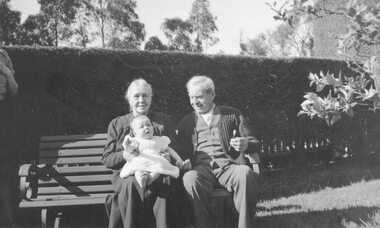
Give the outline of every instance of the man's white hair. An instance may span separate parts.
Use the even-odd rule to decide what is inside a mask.
[[[187,83],[186,85],[188,93],[190,88],[196,85],[201,85],[202,87],[208,94],[215,93],[215,88],[214,83],[212,79],[206,76],[193,76]]]

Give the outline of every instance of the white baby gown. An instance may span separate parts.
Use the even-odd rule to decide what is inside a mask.
[[[162,174],[171,176],[178,179],[179,173],[179,168],[171,164],[168,160],[161,156],[159,152],[167,149],[170,142],[170,139],[166,136],[153,136],[153,139],[143,139],[134,137],[133,139],[139,143],[139,148],[140,154],[129,161],[124,165],[120,173],[120,177],[124,178],[130,175],[132,175],[138,170],[150,172],[154,172]]]

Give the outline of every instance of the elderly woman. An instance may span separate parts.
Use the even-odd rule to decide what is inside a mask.
[[[105,166],[113,170],[114,174],[112,180],[113,186],[116,193],[112,200],[112,206],[110,216],[109,227],[122,227],[126,228],[133,227],[154,227],[154,223],[158,227],[166,227],[166,198],[169,202],[181,200],[180,194],[181,190],[179,182],[171,177],[164,176],[159,178],[145,188],[141,188],[133,175],[125,178],[120,177],[120,170],[129,158],[135,156],[140,152],[134,147],[123,143],[125,136],[131,134],[131,129],[130,124],[133,117],[143,114],[149,116],[154,128],[154,135],[160,136],[165,135],[171,139],[170,147],[176,150],[177,148],[175,131],[171,121],[167,115],[155,112],[149,110],[151,105],[152,95],[152,87],[143,79],[137,79],[132,81],[126,92],[125,97],[130,106],[131,112],[125,115],[117,117],[110,122],[108,130],[108,136],[107,143],[105,147],[102,161]],[[178,217],[169,213],[168,220],[173,217]]]

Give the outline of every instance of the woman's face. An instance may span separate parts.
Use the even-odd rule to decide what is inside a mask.
[[[146,114],[149,110],[151,103],[152,95],[149,87],[145,85],[138,85],[131,88],[131,90],[130,97],[128,97],[128,101],[132,111],[135,114]]]

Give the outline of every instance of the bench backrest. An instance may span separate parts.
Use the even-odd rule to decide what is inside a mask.
[[[88,196],[103,198],[109,193],[113,192],[110,180],[111,180],[112,171],[104,167],[101,162],[104,146],[106,142],[107,134],[94,134],[90,135],[78,135],[56,136],[45,136],[41,137],[39,157],[39,164],[46,164],[43,173],[47,175],[38,178],[38,198],[44,198],[55,197],[58,195],[63,198],[68,198]]]

